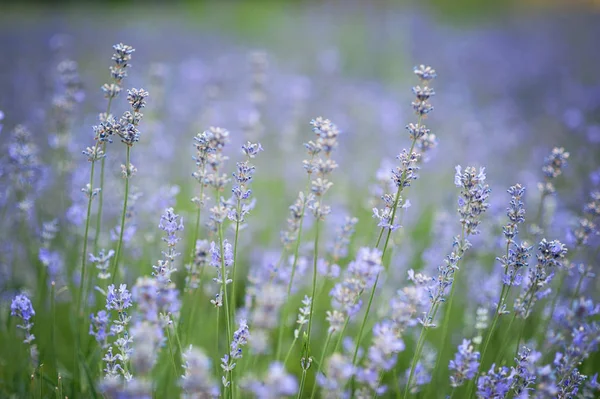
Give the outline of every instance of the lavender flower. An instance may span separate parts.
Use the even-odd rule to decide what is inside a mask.
[[[556,268],[562,267],[562,262],[567,252],[566,247],[557,240],[548,242],[545,238],[538,245],[537,263],[535,269],[530,271],[527,283],[525,289],[515,301],[515,311],[517,315],[522,318],[526,318],[530,315],[532,307],[536,301],[546,296],[550,292],[550,288],[546,288],[550,283],[554,275]]]
[[[98,270],[98,278],[102,280],[106,280],[110,278],[111,275],[109,270],[110,266],[110,261],[113,257],[115,253],[112,249],[107,252],[103,249],[98,253],[98,257],[90,253],[89,256],[89,261],[95,264],[95,266]]]
[[[244,389],[253,393],[257,399],[278,399],[287,396],[293,395],[297,392],[298,384],[295,377],[286,372],[285,368],[281,362],[272,362],[269,366],[264,378],[262,380],[252,379],[244,384]]]
[[[386,386],[380,383],[380,373],[391,370],[396,363],[396,354],[404,350],[405,346],[403,341],[395,329],[395,324],[390,320],[384,320],[374,326],[372,344],[369,348],[365,365],[361,368],[357,368],[356,377],[357,381],[367,385],[371,391],[379,395],[383,394],[386,390]]]
[[[533,390],[533,386],[536,381],[536,362],[541,358],[541,353],[537,352],[534,352],[526,347],[522,347],[515,359],[516,367],[512,367],[513,378],[512,380],[511,389],[515,394],[516,397],[522,397],[518,395],[527,395],[528,391]]]
[[[345,387],[356,371],[351,360],[339,353],[334,353],[328,360],[326,365],[324,374],[317,374],[317,382],[322,389],[322,398],[327,399],[348,398],[348,393],[345,389]]]
[[[566,165],[570,154],[563,148],[554,147],[549,156],[544,159],[544,164],[542,170],[545,178],[544,182],[537,183],[543,197],[544,196],[552,194],[556,191],[553,182],[556,178],[562,174],[562,171]]]
[[[107,348],[108,344],[109,322],[109,314],[104,310],[100,310],[96,315],[92,314],[90,316],[90,322],[89,335],[93,335],[97,342],[100,344],[101,348]]]
[[[11,315],[20,318],[24,323],[16,326],[25,331],[25,338],[23,342],[29,346],[30,359],[33,365],[37,368],[38,358],[38,352],[36,344],[34,343],[35,337],[31,331],[34,325],[32,318],[36,315],[31,302],[26,294],[19,294],[13,298],[10,308],[11,310]]]
[[[515,372],[510,370],[506,367],[500,367],[496,370],[495,364],[493,364],[488,372],[479,377],[477,384],[477,397],[483,399],[492,399],[503,398],[509,392],[514,380]]]
[[[219,398],[219,391],[218,387],[211,378],[211,360],[201,349],[190,346],[183,354],[183,358],[185,362],[183,366],[185,372],[181,377],[179,383],[184,392],[183,397],[187,399],[204,398]]]
[[[336,283],[330,293],[333,308],[346,313],[347,317],[352,317],[359,311],[362,304],[360,297],[365,290],[373,285],[378,274],[383,268],[381,262],[381,251],[364,247],[359,250],[356,257],[356,260],[350,263],[344,275],[342,282]]]
[[[297,339],[299,337],[304,325],[308,324],[309,318],[311,313],[311,309],[312,299],[306,295],[302,301],[302,306],[300,307],[296,323],[299,325],[294,331],[294,338]]]
[[[288,208],[290,212],[287,221],[287,229],[280,232],[281,243],[286,247],[289,248],[293,242],[295,242],[298,238],[302,221],[303,220],[305,207],[308,202],[312,201],[312,193],[308,198],[301,192],[299,192],[298,196],[294,203]]]
[[[336,162],[331,159],[331,153],[338,145],[338,137],[340,133],[339,128],[329,120],[319,117],[310,122],[317,137],[316,142],[310,141],[304,145],[307,148],[310,159],[303,161],[305,169],[311,177],[314,172],[317,176],[311,180],[311,191],[314,195],[308,206],[318,220],[322,220],[331,211],[330,207],[323,204],[322,199],[328,190],[332,187],[333,183],[327,179],[328,175],[338,166]],[[320,157],[322,153],[326,158]]]
[[[246,345],[250,337],[249,329],[245,320],[241,320],[239,324],[239,328],[234,332],[229,354],[224,355],[222,359],[221,367],[226,374],[222,377],[222,383],[224,387],[228,387],[230,384],[229,376],[231,371],[235,368],[236,364],[233,360],[242,358],[242,347]]]
[[[202,270],[207,267],[210,247],[208,240],[196,240],[193,258],[191,263],[185,265],[187,272],[185,279],[185,290],[189,291],[197,289],[201,283],[200,276]]]
[[[466,167],[463,173],[461,166],[456,166],[455,183],[456,187],[461,187],[461,193],[458,203],[459,206],[458,211],[461,217],[461,223],[464,227],[466,236],[479,234],[477,227],[480,223],[480,217],[489,207],[488,199],[490,191],[489,186],[485,183],[486,177],[485,172],[485,168],[480,168],[478,173],[474,167]]]
[[[337,232],[333,246],[332,253],[333,259],[337,262],[341,258],[347,256],[348,252],[348,247],[350,243],[351,238],[354,233],[355,229],[355,225],[358,223],[358,219],[354,217],[346,217],[343,224],[337,229]]]
[[[449,369],[454,371],[450,377],[450,385],[455,388],[461,386],[466,381],[473,379],[478,371],[479,365],[480,354],[478,351],[474,351],[474,348],[470,340],[463,339],[462,344],[458,346],[458,351],[453,360],[450,361],[449,365]]]

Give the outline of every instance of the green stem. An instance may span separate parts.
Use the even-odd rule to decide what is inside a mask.
[[[304,369],[303,368],[302,373],[300,385],[300,390],[299,388],[297,399],[301,399],[304,397],[302,396],[305,384],[307,371]]]
[[[232,309],[231,307],[232,318],[235,322],[236,304],[236,279],[235,277],[238,260],[237,255],[238,244],[239,228],[240,224],[239,219],[241,211],[240,208],[240,201],[238,198],[236,210],[237,212],[235,234],[234,241],[232,273]]]
[[[304,218],[306,206],[306,199],[303,203],[298,231],[298,235],[296,239],[296,243],[294,251],[294,255],[290,279],[287,289],[286,298],[286,302],[284,303],[282,311],[283,319],[279,326],[278,341],[277,340],[276,359],[280,359],[283,336],[283,332],[287,314],[287,306],[291,301],[289,300],[294,279],[299,255],[299,249],[302,235]],[[310,173],[307,178],[306,187],[305,191],[308,191],[310,184]],[[285,253],[282,252],[282,259]]]
[[[330,331],[327,336],[325,344],[318,364],[317,365],[317,369],[315,375],[316,376],[318,376],[322,366],[330,341],[332,334]],[[316,381],[316,377],[313,386],[312,392],[310,398],[312,399],[315,397],[317,385]]]
[[[98,250],[99,237],[101,232],[102,212],[103,208],[104,176],[105,178],[105,161],[106,157],[103,157],[101,161],[100,180],[100,188],[98,206],[98,210],[96,220],[96,227],[94,243],[94,252],[95,254]],[[110,113],[113,97],[109,97],[107,102],[106,119]],[[102,143],[102,150],[105,155],[106,147],[106,143]]]
[[[307,332],[307,345],[309,348],[311,335],[315,300],[317,273],[318,253],[319,231],[319,223],[320,221],[317,217],[315,224],[315,230],[316,230],[314,243],[313,266],[312,292],[309,318]]]
[[[80,280],[79,289],[79,293],[77,303],[76,313],[81,317],[81,306],[84,292],[85,274],[86,263],[87,255],[87,251],[89,232],[90,219],[93,196],[93,186],[94,180],[95,162],[92,160],[91,165],[89,188],[87,209],[83,243],[83,248],[81,260]],[[97,140],[95,147],[97,150],[99,142]]]
[[[356,344],[353,356],[353,366],[355,366],[356,359],[362,336],[369,314],[376,289],[380,273],[378,272],[370,294],[368,305],[359,330],[359,334],[356,339]],[[394,222],[400,198],[404,188],[402,185],[399,185],[396,194],[392,210],[392,213],[390,221],[391,226],[388,229],[386,238],[381,257],[383,264],[386,253],[391,235],[392,229]],[[411,155],[416,144],[416,137],[412,142],[409,152]],[[376,245],[378,248],[383,232],[383,228],[378,238]],[[406,176],[407,170],[406,169],[401,173],[404,179]],[[351,380],[351,384],[354,385],[354,376]],[[418,124],[421,124],[421,117],[419,117]]]
[[[409,397],[410,387],[412,380],[421,351],[424,345],[426,333],[428,331],[426,327],[422,327],[421,332],[415,350],[415,354],[412,359],[411,363],[411,367],[408,380],[407,381],[403,397],[406,399]],[[397,398],[399,398],[400,389],[397,392]]]
[[[220,247],[221,275],[224,305],[225,309],[224,310],[226,322],[226,326],[227,338],[228,346],[232,339],[231,330],[230,311],[228,298],[227,291],[227,286],[226,281],[227,279],[225,267],[225,257],[224,250],[222,224],[219,224],[218,229],[219,243]],[[233,392],[233,374],[230,370],[230,379],[231,389]]]
[[[284,359],[283,363],[284,367],[285,367],[293,349],[297,341],[297,339],[295,336],[294,339],[291,344],[289,349]]]
[[[114,283],[118,269],[122,246],[124,230],[125,228],[125,221],[127,212],[127,208],[129,192],[129,176],[126,176],[125,181],[125,190],[123,206],[118,243],[117,244],[117,248],[114,259],[114,264],[111,279],[111,283],[115,284]],[[125,167],[127,172],[129,171],[130,159],[130,155],[131,147],[127,144],[126,153],[126,163]]]

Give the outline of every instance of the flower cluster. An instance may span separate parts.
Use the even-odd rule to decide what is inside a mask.
[[[524,222],[525,209],[522,200],[525,192],[525,188],[519,184],[509,187],[508,192],[511,196],[511,200],[507,209],[507,214],[509,221],[503,228],[503,233],[506,239],[506,254],[497,258],[504,268],[503,284],[510,286],[514,285],[516,286],[520,285],[523,277],[521,273],[522,269],[527,266],[531,248],[526,242],[522,242],[520,245],[516,243],[515,238],[518,233],[518,225]]]
[[[338,137],[340,132],[336,125],[329,120],[319,117],[311,121],[313,131],[317,136],[316,141],[310,141],[305,144],[310,159],[304,161],[304,166],[307,172],[312,178],[311,183],[311,191],[314,196],[308,206],[316,218],[320,220],[330,213],[331,210],[329,206],[322,204],[322,199],[327,191],[332,187],[333,183],[327,179],[330,173],[338,167],[338,164],[331,158],[331,154],[338,144]],[[325,155],[322,158],[321,154]]]
[[[219,392],[218,387],[211,378],[211,362],[209,357],[200,349],[190,345],[183,355],[184,363],[183,367],[185,371],[180,380],[180,385],[185,393],[183,397],[187,399],[200,398],[215,398],[219,397]]]
[[[341,282],[335,284],[329,295],[332,297],[332,306],[335,310],[342,311],[349,319],[361,310],[362,302],[360,298],[364,290],[372,286],[379,272],[383,270],[381,259],[382,254],[380,250],[363,247],[358,252],[355,260],[349,264]]]
[[[486,179],[485,168],[480,168],[478,172],[474,167],[466,167],[463,173],[461,166],[457,165],[455,169],[456,171],[454,181],[455,185],[461,188],[461,194],[458,201],[458,211],[461,217],[461,223],[467,236],[471,235],[475,235],[479,233],[478,228],[481,216],[489,207],[488,199],[490,191],[489,187],[485,182]]]
[[[127,68],[132,65],[128,62],[131,60],[131,56],[135,49],[131,46],[120,43],[113,46],[115,52],[112,57],[114,64],[110,67],[110,71],[113,82],[105,84],[102,87],[105,97],[110,100],[118,96],[122,89],[122,81],[127,75]],[[102,121],[108,119],[106,114],[106,118],[101,118]]]
[[[544,196],[555,193],[556,190],[554,184],[554,180],[561,175],[563,170],[566,166],[570,154],[563,148],[554,147],[551,154],[544,159],[544,164],[542,168],[542,171],[544,175],[544,182],[537,183],[543,197]]]
[[[228,387],[230,384],[229,376],[231,371],[235,368],[236,364],[234,360],[242,358],[242,347],[246,345],[250,337],[249,329],[245,320],[241,320],[239,323],[239,328],[234,332],[232,341],[231,341],[229,354],[225,354],[221,361],[221,367],[226,374],[222,377],[222,383],[224,387]]]
[[[237,172],[233,173],[233,176],[236,182],[232,189],[234,206],[228,213],[228,219],[238,224],[243,223],[245,215],[254,207],[254,201],[248,201],[253,191],[249,189],[249,185],[252,181],[253,175],[255,168],[249,161],[250,159],[255,158],[258,153],[263,150],[262,146],[258,143],[254,144],[249,142],[241,147],[247,158],[245,161],[237,163]]]
[[[534,269],[530,271],[525,288],[515,302],[515,311],[517,315],[522,318],[526,318],[530,315],[532,306],[540,299],[546,296],[550,293],[551,289],[549,285],[553,278],[555,273],[555,269],[562,267],[562,262],[567,252],[567,248],[557,240],[549,241],[542,239],[538,246],[537,263]]]
[[[479,365],[480,353],[474,350],[474,348],[470,340],[464,339],[459,347],[454,359],[449,362],[449,369],[453,371],[450,377],[450,385],[455,388],[461,386],[466,381],[473,379],[478,371]]]
[[[406,126],[411,140],[411,146],[409,150],[404,149],[397,157],[401,164],[392,169],[390,178],[397,190],[396,194],[384,193],[381,197],[385,205],[381,209],[373,208],[373,217],[379,220],[378,227],[392,231],[400,227],[395,222],[396,210],[399,205],[406,209],[410,203],[401,197],[403,189],[410,186],[412,180],[416,180],[422,155],[436,146],[436,137],[423,122],[429,113],[434,110],[429,100],[435,94],[434,90],[429,86],[431,81],[437,77],[435,70],[429,66],[421,65],[414,68],[414,72],[422,83],[412,88],[415,99],[412,103],[412,107],[418,119],[417,123],[411,123]],[[414,151],[415,147],[420,149],[420,153]]]
[[[13,298],[10,307],[11,315],[20,318],[24,324],[17,325],[17,327],[25,331],[25,338],[23,342],[29,345],[30,356],[33,364],[37,366],[38,353],[36,344],[34,343],[35,337],[32,332],[32,329],[34,325],[32,319],[35,314],[32,304],[27,295],[23,294],[19,294]]]

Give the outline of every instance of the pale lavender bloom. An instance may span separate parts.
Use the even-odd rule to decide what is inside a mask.
[[[230,345],[230,349],[229,354],[225,354],[222,360],[221,367],[226,374],[222,377],[222,383],[224,387],[228,387],[230,385],[229,374],[236,366],[234,360],[242,358],[242,347],[246,345],[250,337],[249,329],[245,319],[239,322],[239,328],[234,332],[232,341]]]
[[[98,257],[90,253],[89,256],[89,262],[94,263],[98,271],[98,278],[102,280],[108,279],[111,275],[109,270],[110,268],[110,261],[116,252],[112,249],[107,252],[103,249],[98,253]]]
[[[105,310],[101,310],[95,315],[90,313],[90,322],[89,335],[93,335],[102,348],[106,348],[108,345],[107,341],[108,337],[109,315]]]
[[[182,355],[185,362],[183,365],[184,373],[180,379],[179,384],[184,392],[183,397],[187,399],[206,398],[219,398],[219,391],[218,387],[212,378],[211,360],[201,349],[190,346]]]
[[[131,336],[133,340],[132,349],[130,359],[133,370],[139,375],[144,376],[148,376],[155,364],[158,357],[159,348],[163,345],[164,339],[163,329],[157,324],[151,321],[139,320],[134,323],[131,329]]]
[[[474,351],[474,348],[470,340],[463,339],[462,344],[458,346],[458,351],[453,360],[450,361],[449,365],[449,369],[454,371],[450,377],[451,386],[455,388],[461,386],[466,381],[473,379],[478,370],[480,354],[478,351]]]
[[[379,395],[383,394],[388,388],[380,382],[380,374],[385,371],[389,371],[396,363],[396,354],[404,350],[405,346],[403,341],[397,332],[394,323],[390,320],[384,320],[374,326],[372,343],[368,350],[366,363],[363,368],[358,368],[356,373],[357,381],[367,385],[371,391]]]
[[[364,247],[359,250],[355,261],[351,262],[346,271],[342,282],[336,284],[330,292],[332,299],[332,305],[334,309],[344,311],[350,318],[359,311],[362,304],[360,297],[363,291],[374,284],[376,277],[383,269],[381,262],[381,251],[377,249],[372,249]]]
[[[296,394],[298,388],[298,384],[294,376],[286,372],[285,368],[281,362],[272,362],[269,366],[264,378],[260,380],[256,379],[251,380],[245,384],[245,389],[253,393],[257,399],[279,399],[283,397]]]
[[[562,148],[554,147],[551,154],[544,159],[544,164],[541,171],[544,173],[544,182],[539,182],[538,186],[543,196],[555,193],[554,180],[562,174],[562,170],[565,168],[570,154]]]
[[[132,306],[131,295],[127,288],[126,284],[121,284],[117,290],[114,284],[108,285],[106,304],[106,309],[111,310],[113,309],[119,312],[124,312],[128,308]]]
[[[350,359],[339,353],[334,353],[327,361],[324,372],[317,375],[317,382],[321,388],[321,394],[323,399],[331,399],[348,398],[349,394],[345,387],[354,374],[355,370]]]

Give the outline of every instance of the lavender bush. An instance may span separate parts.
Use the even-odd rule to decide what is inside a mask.
[[[600,120],[600,82],[587,83],[564,62],[565,96],[550,83],[534,96],[544,110],[523,111],[512,89],[534,80],[528,64],[506,77],[500,64],[482,80],[479,69],[465,72],[454,61],[460,54],[429,55],[438,45],[420,46],[416,56],[437,61],[435,67],[419,63],[396,70],[398,89],[367,85],[342,74],[336,48],[323,50],[313,75],[297,76],[272,53],[224,46],[206,51],[215,59],[155,62],[151,53],[126,43],[104,43],[89,62],[107,67],[87,74],[88,62],[71,60],[84,38],[55,34],[50,42],[51,56],[43,64],[48,82],[28,110],[21,109],[31,92],[14,93],[15,101],[0,100],[0,248],[0,396],[47,398],[286,398],[592,398],[600,396],[600,315],[598,270],[600,207]],[[471,51],[500,39],[475,30],[466,45]],[[540,54],[530,61],[539,67],[561,50],[534,47]],[[482,63],[492,65],[495,56],[482,53]],[[453,46],[462,34],[443,38]],[[13,69],[15,85],[25,79]],[[431,22],[431,36],[443,30]],[[416,14],[419,27],[429,23]],[[555,131],[570,131],[567,140]]]

